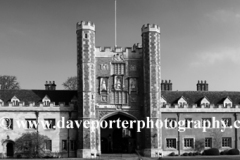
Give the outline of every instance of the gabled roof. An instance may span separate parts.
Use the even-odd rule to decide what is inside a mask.
[[[18,98],[14,95],[11,99],[11,101],[14,100],[19,100],[19,98]]]
[[[0,99],[1,99],[5,102],[7,102],[11,100],[13,96],[15,96],[22,101],[26,102],[24,103],[34,102],[36,103],[41,102],[45,95],[48,95],[49,99],[51,99],[52,102],[55,102],[56,106],[59,102],[65,102],[65,104],[69,104],[74,96],[77,96],[77,91],[67,90],[0,90]]]
[[[231,98],[229,96],[225,98],[223,102],[226,102],[224,101],[228,100],[232,102]]]

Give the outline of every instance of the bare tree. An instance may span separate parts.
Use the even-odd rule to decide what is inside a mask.
[[[41,157],[45,156],[45,154],[50,153],[48,152],[50,151],[46,150],[46,146],[47,140],[51,140],[46,136],[44,136],[35,132],[26,132],[28,133],[23,133],[22,136],[15,140],[15,153],[19,158],[22,157],[26,157],[33,158],[38,156]],[[37,150],[38,148],[38,152]]]
[[[13,76],[3,75],[1,76],[0,77],[0,89],[3,90],[16,90],[20,89],[20,86],[18,81],[17,80],[16,76]]]
[[[213,129],[211,130],[210,131],[210,136],[211,136],[213,141],[212,146],[213,144],[212,148],[215,148],[220,149],[222,146],[222,138],[223,132],[221,132],[221,129]]]
[[[68,77],[68,79],[61,85],[63,85],[65,89],[70,90],[77,90],[77,76],[73,76],[75,77]]]

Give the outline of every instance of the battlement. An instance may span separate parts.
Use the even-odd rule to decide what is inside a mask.
[[[117,53],[121,52],[125,52],[132,51],[135,49],[131,47],[101,47],[97,46],[95,49],[97,50],[95,51],[102,52],[119,52]]]
[[[95,24],[93,22],[87,21],[80,21],[82,22],[78,22],[76,25],[76,30],[85,29],[87,29],[95,31]]]
[[[194,104],[190,105],[186,104],[182,105],[176,104],[161,104],[161,112],[209,112],[239,112],[240,110],[240,105],[238,104],[235,105],[231,107],[229,106],[225,106],[222,104],[211,104],[207,106],[203,104],[201,105]]]
[[[160,27],[158,25],[154,24],[145,24],[147,25],[143,25],[141,29],[142,33],[149,32],[156,32],[160,33]]]
[[[70,102],[67,106],[65,103],[66,102],[59,102],[58,106],[57,104],[56,106],[55,102],[51,102],[48,104],[47,105],[41,102],[37,103],[33,102],[28,102],[30,103],[26,104],[23,102],[19,102],[17,105],[11,102],[6,103],[2,102],[0,102],[0,110],[19,110],[17,111],[26,110],[45,110],[49,111],[54,110],[74,110],[74,103]]]

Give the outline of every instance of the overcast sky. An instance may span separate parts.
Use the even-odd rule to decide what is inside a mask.
[[[141,28],[143,24],[150,23],[154,23],[159,25],[161,29],[161,47],[162,79],[172,80],[173,84],[173,90],[196,90],[196,84],[198,80],[206,80],[209,84],[209,90],[219,90],[240,91],[240,0],[182,0],[118,0],[117,9],[118,46],[130,47],[135,43],[141,43]],[[63,89],[62,84],[69,76],[76,76],[76,23],[83,20],[88,20],[94,22],[96,26],[96,46],[114,46],[114,0],[20,0],[0,0],[0,75],[16,75],[22,89],[44,89],[45,81],[56,81],[57,89]]]

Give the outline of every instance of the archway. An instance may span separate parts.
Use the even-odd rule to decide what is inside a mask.
[[[7,142],[6,147],[6,153],[7,157],[13,157],[14,155],[14,146],[13,142],[9,142],[11,141]]]
[[[107,123],[109,125],[105,128],[101,128],[101,152],[104,153],[134,153],[137,145],[136,123],[132,123],[132,128],[130,125],[130,121],[136,121],[135,117],[129,115],[122,112],[118,112],[109,115],[103,118]],[[122,128],[121,124],[124,120],[127,128]],[[119,126],[117,123],[118,118],[119,120]],[[111,122],[109,121],[112,121],[112,126],[110,126]]]

